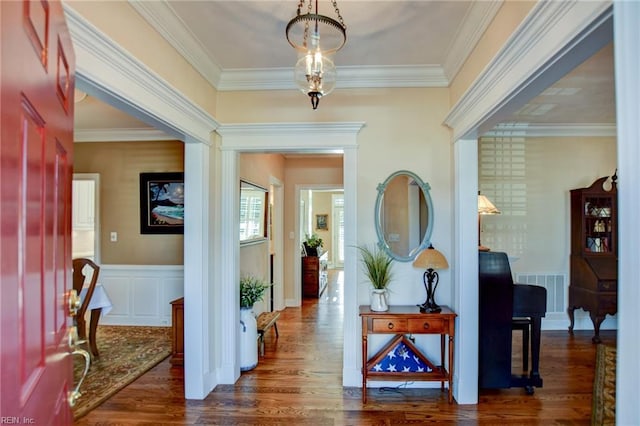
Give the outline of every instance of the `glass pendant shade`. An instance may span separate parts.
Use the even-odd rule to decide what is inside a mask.
[[[337,20],[318,13],[318,0],[315,0],[315,13],[313,13],[313,1],[301,0],[298,5],[296,16],[288,24],[286,30],[287,41],[300,53],[294,69],[294,77],[295,83],[299,89],[310,97],[313,109],[317,108],[320,98],[330,93],[335,88],[336,78],[336,67],[330,55],[341,49],[346,41],[346,27],[335,1],[332,2],[337,16]],[[302,13],[306,5],[307,13]]]
[[[328,56],[324,55],[320,51],[310,52],[300,57],[295,66],[294,71],[295,82],[298,88],[304,93],[310,96],[314,109],[316,109],[318,100],[323,96],[328,95],[335,88],[336,80],[336,68],[333,62]]]

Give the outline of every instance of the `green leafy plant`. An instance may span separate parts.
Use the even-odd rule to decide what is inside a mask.
[[[305,240],[304,242],[308,247],[313,248],[321,247],[323,246],[323,242],[322,238],[320,238],[318,234],[314,233],[311,235],[305,234]]]
[[[357,246],[361,253],[361,262],[364,267],[364,271],[367,277],[370,281],[374,289],[386,289],[390,282],[392,277],[392,265],[393,259],[390,257],[383,251],[377,247],[372,250],[365,246]]]
[[[241,278],[240,283],[240,308],[251,308],[257,302],[263,300],[264,294],[265,292],[271,285],[253,276],[249,275]]]

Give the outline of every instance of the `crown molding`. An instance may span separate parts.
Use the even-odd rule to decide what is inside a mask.
[[[405,66],[380,66],[358,67],[338,67],[339,77],[337,84],[337,88],[375,88],[394,87],[399,88],[403,87],[407,88],[420,87],[446,87],[450,84],[441,66],[429,65],[421,65],[411,66],[407,65]]]
[[[91,142],[127,142],[150,141],[159,141],[176,140],[176,138],[160,130],[149,128],[108,128],[106,129],[78,129],[74,130],[74,142],[78,143]]]
[[[225,70],[213,60],[201,43],[189,30],[166,1],[144,2],[129,0],[129,4],[211,84],[219,91],[282,90],[297,89],[293,81],[293,68],[231,69]],[[449,83],[441,66],[422,65],[418,66],[402,66],[336,67],[340,76],[337,82],[337,88],[428,87],[447,87]],[[476,29],[470,37],[480,38],[477,33],[481,30]],[[481,12],[474,12],[470,20],[476,18],[475,14],[482,15]],[[490,8],[484,7],[477,7],[478,11]],[[465,44],[469,37],[459,43]],[[466,57],[458,61],[461,65]]]
[[[562,61],[573,48],[586,40],[592,42],[606,34],[605,28],[611,14],[611,2],[597,0],[586,2],[537,2],[510,38],[445,117],[444,124],[453,129],[453,140],[477,136],[478,127],[493,117],[518,96],[532,96],[537,89],[536,84],[549,85],[543,79],[553,66],[560,68],[568,65]],[[578,54],[569,59],[578,61]],[[587,49],[582,49],[581,54],[588,54]]]
[[[240,123],[222,124],[215,130],[222,138],[220,147],[221,151],[236,150],[250,150],[279,151],[325,153],[343,153],[345,148],[357,148],[357,135],[366,124],[362,122],[338,122],[298,123],[282,122],[280,123]],[[300,145],[300,140],[304,140],[304,147]]]
[[[198,142],[211,145],[211,133],[218,125],[215,119],[156,73],[91,24],[67,3],[63,3],[65,15],[76,53],[76,72],[77,82],[86,85],[82,89],[93,95],[99,93],[102,100],[109,99],[109,103],[117,108],[162,130],[177,139],[187,142]]]
[[[498,0],[494,1],[487,1],[473,2],[469,10],[458,28],[458,32],[448,50],[450,52],[445,59],[443,66],[444,74],[449,82],[453,80],[467,59],[503,4],[503,0]]]
[[[137,1],[129,0],[129,4],[135,10],[169,43],[211,84],[217,88],[220,82],[222,74],[222,69],[215,61],[210,59],[210,55],[199,40],[191,33],[182,20],[178,17],[173,9],[167,1]]]
[[[336,84],[336,89],[365,88],[404,87],[410,88],[421,87],[448,87],[448,82],[441,67],[433,66],[422,66],[348,67],[337,67],[338,78]],[[297,90],[293,77],[293,68],[272,68],[268,69],[237,69],[225,70],[222,74],[218,90],[225,91],[274,90]]]
[[[311,132],[320,133],[326,136],[340,134],[353,135],[357,135],[364,126],[365,122],[332,122],[310,123],[284,123],[233,123],[220,125],[215,131],[222,136],[247,135],[254,136],[295,135],[306,134]]]
[[[617,133],[616,125],[603,123],[583,124],[571,124],[567,123],[549,124],[515,123],[506,123],[497,125],[490,131],[482,135],[482,137],[616,137]]]

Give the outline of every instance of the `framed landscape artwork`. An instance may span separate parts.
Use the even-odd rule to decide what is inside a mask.
[[[140,208],[141,234],[184,234],[184,176],[182,172],[170,172],[168,173],[140,173]]]

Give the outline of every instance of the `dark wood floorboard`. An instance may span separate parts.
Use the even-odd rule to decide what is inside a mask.
[[[343,340],[342,275],[332,271],[328,288],[319,300],[305,299],[302,308],[286,308],[278,321],[279,339],[270,331],[265,340],[265,356],[260,358],[258,368],[242,374],[236,385],[220,385],[202,401],[184,400],[183,370],[164,361],[77,422],[81,425],[137,424],[226,425],[388,425],[411,424],[510,425],[590,425],[596,345],[591,343],[592,331],[577,331],[573,337],[565,331],[543,331],[540,370],[545,385],[529,397],[522,388],[481,391],[479,405],[448,404],[446,394],[437,389],[395,389],[382,392],[375,389],[369,389],[367,405],[361,403],[361,388],[342,388],[342,352]],[[615,331],[604,331],[600,333],[605,343],[615,344]],[[513,364],[515,369],[521,365],[521,353],[514,349]],[[520,348],[519,333],[514,333],[514,348]]]

